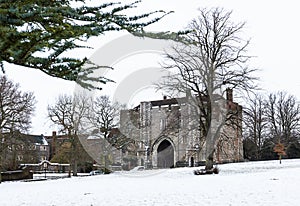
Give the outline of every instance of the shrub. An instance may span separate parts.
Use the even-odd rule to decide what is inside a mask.
[[[213,168],[213,173],[215,174],[219,174],[220,171],[218,167],[217,166]]]

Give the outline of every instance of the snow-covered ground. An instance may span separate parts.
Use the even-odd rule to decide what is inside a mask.
[[[144,171],[117,172],[110,175],[103,175],[84,177],[76,177],[54,180],[30,182],[4,182],[0,184],[0,206],[96,206],[107,205],[116,206],[120,205],[133,206],[150,206],[154,205],[163,206],[171,205],[178,206],[199,206],[214,205],[227,206],[231,205],[242,206],[247,205],[256,206],[260,205],[265,206],[300,206],[300,159],[296,160],[283,160],[281,165],[276,161],[253,162],[219,165],[220,170],[220,174],[216,175],[211,175],[197,176],[192,173],[195,168],[184,168]]]

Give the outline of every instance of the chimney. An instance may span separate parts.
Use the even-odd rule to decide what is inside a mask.
[[[50,153],[50,158],[52,158],[56,153],[56,131],[53,131],[52,134],[52,141]]]
[[[165,94],[163,97],[163,100],[166,100],[167,98],[167,96]]]
[[[226,97],[228,101],[233,102],[233,90],[229,88],[227,88],[226,91]]]

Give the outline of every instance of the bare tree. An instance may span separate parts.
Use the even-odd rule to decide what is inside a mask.
[[[110,135],[111,131],[118,126],[119,122],[120,114],[120,110],[125,107],[118,102],[112,102],[109,97],[110,96],[100,96],[93,99],[87,118],[90,126],[91,126],[93,135],[99,138],[100,146],[102,148],[99,148],[101,152],[95,158],[98,162],[104,165],[105,171],[107,171],[108,165],[109,154],[118,147],[119,150],[121,142],[125,137],[118,135]],[[95,147],[91,145],[87,147]]]
[[[89,113],[89,120],[92,126],[96,129],[102,134],[105,139],[107,139],[110,130],[115,127],[119,124],[118,120],[120,116],[120,110],[125,107],[124,106],[117,102],[112,102],[109,98],[109,96],[99,96],[94,99],[92,103],[90,112]]]
[[[6,132],[13,130],[26,131],[30,128],[31,122],[31,117],[33,114],[35,107],[35,98],[32,92],[22,92],[19,87],[19,85],[14,83],[6,78],[6,76],[0,76],[0,109],[1,114],[0,123],[0,127],[1,133]]]
[[[273,138],[274,144],[280,142],[287,146],[294,141],[297,136],[299,130],[300,122],[299,123],[300,117],[300,107],[295,97],[284,92],[280,92],[276,94],[270,94],[267,103],[267,113],[269,124],[270,134]]]
[[[88,99],[81,95],[67,96],[69,95],[62,95],[58,97],[58,98],[55,104],[51,106],[48,106],[48,116],[52,122],[60,128],[60,132],[67,134],[68,137],[71,144],[70,146],[71,148],[69,154],[69,159],[71,166],[73,170],[73,175],[77,177],[77,166],[80,159],[85,153],[80,142],[78,135],[79,132],[84,123],[85,116],[88,111],[90,105]]]
[[[253,69],[249,69],[246,64],[250,58],[250,56],[245,55],[249,41],[245,41],[240,37],[245,23],[240,23],[236,24],[231,21],[231,12],[226,12],[222,9],[216,8],[210,10],[202,9],[198,18],[193,20],[189,26],[190,32],[181,39],[182,44],[173,47],[172,53],[166,53],[166,58],[167,62],[162,66],[172,72],[171,76],[166,77],[164,82],[159,87],[166,89],[173,93],[191,93],[189,100],[195,111],[197,112],[196,119],[198,123],[202,139],[205,138],[206,146],[206,168],[211,170],[213,161],[214,147],[220,135],[223,126],[238,115],[231,112],[227,112],[226,103],[222,96],[226,88],[235,89],[241,91],[250,91],[255,87],[254,82],[256,78],[252,77]]]
[[[28,131],[31,125],[31,118],[34,112],[35,106],[35,98],[32,92],[22,92],[19,87],[19,85],[12,82],[5,76],[0,76],[0,152],[0,168],[4,166],[4,162],[7,156],[7,153],[17,147],[16,143],[17,144],[15,132],[17,131],[24,132]]]
[[[246,101],[248,102],[247,107],[244,107],[244,113],[243,122],[245,126],[244,134],[245,138],[245,141],[249,140],[254,143],[255,147],[255,159],[257,160],[261,159],[261,154],[262,146],[267,135],[268,118],[267,117],[265,100],[263,96],[258,94],[254,94],[254,96],[253,96]]]

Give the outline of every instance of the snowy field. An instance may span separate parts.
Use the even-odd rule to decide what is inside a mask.
[[[193,173],[194,168],[182,168],[161,170],[143,171],[117,172],[110,175],[103,175],[84,177],[75,177],[55,180],[28,182],[4,182],[0,184],[0,206],[115,206],[154,206],[152,205],[163,206],[171,205],[178,206],[204,206],[209,205],[218,206],[242,206],[246,205],[253,206],[300,206],[300,159],[296,160],[283,160],[281,165],[276,161],[254,162],[219,165],[220,170],[220,174],[216,175],[195,176]]]

